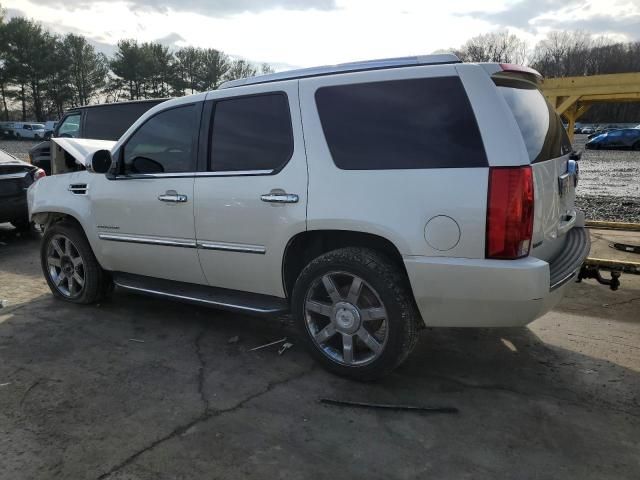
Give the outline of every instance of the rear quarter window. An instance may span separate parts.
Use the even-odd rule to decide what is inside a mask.
[[[524,80],[504,78],[493,78],[500,93],[506,101],[515,119],[523,138],[531,163],[542,162],[551,159],[560,157],[571,152],[572,147],[560,118],[536,86],[532,83]]]
[[[462,83],[458,77],[442,77],[411,79],[321,87],[316,91],[315,98],[324,134],[334,162],[339,169],[351,170],[486,167],[488,163],[476,120]]]

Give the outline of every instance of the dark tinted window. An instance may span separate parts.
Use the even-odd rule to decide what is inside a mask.
[[[572,148],[565,130],[559,117],[535,85],[526,81],[501,78],[495,80],[498,89],[507,102],[515,118],[524,140],[531,163],[544,161],[562,156],[570,152]]]
[[[146,121],[129,139],[124,148],[124,173],[164,173],[187,172],[195,170],[194,137],[197,133],[199,109],[194,105],[188,105],[167,110],[157,114]]]
[[[459,77],[439,77],[324,87],[317,90],[316,101],[324,133],[335,164],[342,169],[412,169],[487,166],[487,159],[473,112]]]
[[[85,120],[83,136],[85,138],[109,140],[118,140],[133,123],[148,110],[161,102],[141,102],[139,103],[108,104],[103,106],[87,108],[85,112]]]
[[[217,171],[275,170],[282,167],[290,158],[293,150],[291,123],[287,97],[283,94],[268,94],[224,100],[216,103],[215,107],[211,143],[211,155],[210,170]]]

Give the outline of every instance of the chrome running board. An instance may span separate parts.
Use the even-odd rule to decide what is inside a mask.
[[[136,293],[221,309],[252,315],[265,316],[272,316],[282,314],[289,311],[287,299],[265,295],[181,282],[119,272],[112,272],[114,283],[121,288]]]

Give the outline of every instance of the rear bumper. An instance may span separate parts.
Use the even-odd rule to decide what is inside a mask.
[[[461,327],[505,327],[526,325],[547,312],[559,302],[569,281],[574,278],[589,250],[589,238],[582,228],[575,228],[568,233],[565,247],[551,264],[545,261],[532,257],[515,260],[499,260],[405,256],[404,261],[416,302],[426,326]]]
[[[0,222],[15,220],[26,219],[28,218],[28,212],[26,192],[17,195],[5,197],[0,197]]]

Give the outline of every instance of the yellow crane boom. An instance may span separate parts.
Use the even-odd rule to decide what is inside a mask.
[[[627,73],[574,77],[546,78],[541,86],[544,95],[559,114],[567,120],[569,137],[573,141],[573,132],[576,120],[586,112],[594,102],[631,102],[640,101],[640,72],[635,73]]]

